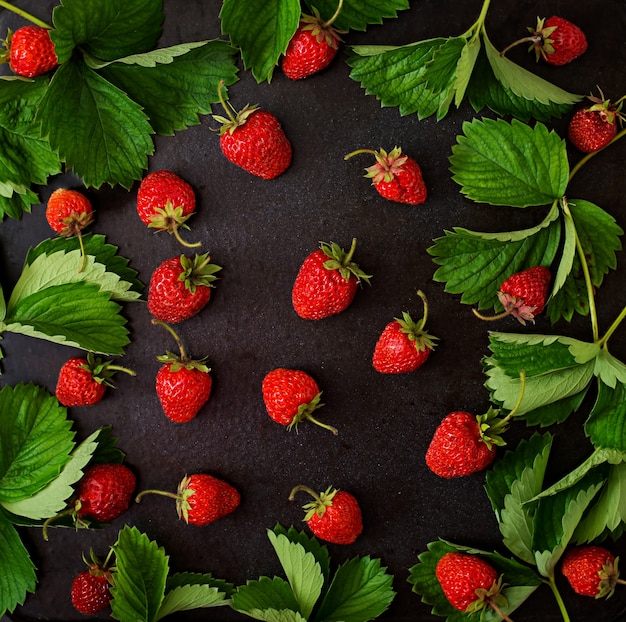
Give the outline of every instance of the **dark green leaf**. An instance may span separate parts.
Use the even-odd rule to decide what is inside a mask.
[[[409,9],[409,0],[344,0],[339,15],[333,23],[333,26],[341,30],[366,30],[367,25],[374,24],[381,24],[384,19],[397,17],[397,11]],[[304,0],[311,11],[313,7],[319,11],[322,19],[327,20],[333,16],[338,6],[338,0]]]
[[[225,581],[225,580],[216,578],[210,573],[179,572],[168,576],[166,584],[166,592],[181,586],[190,585],[206,585],[225,593],[229,598],[234,590],[234,585]]]
[[[232,596],[231,606],[235,610],[248,615],[253,611],[280,610],[284,609],[296,612],[298,611],[298,604],[289,584],[283,579],[279,577],[270,578],[261,576],[258,581],[249,581],[244,585],[238,587]]]
[[[570,415],[578,411],[588,391],[588,386],[578,393],[537,408],[528,412],[523,415],[524,420],[529,427],[538,426],[544,427],[564,422]]]
[[[97,439],[97,448],[89,464],[118,463],[122,463],[125,458],[125,453],[117,447],[117,443],[118,439],[112,435],[112,430],[111,426],[106,426],[100,429]]]
[[[585,431],[595,448],[613,449],[626,453],[626,384],[618,382],[613,389],[600,380],[598,384],[598,395],[593,408],[585,425]]]
[[[17,219],[21,218],[22,214],[25,212],[30,212],[33,205],[39,203],[39,197],[33,192],[28,189],[25,193],[21,194],[17,192],[13,192],[11,197],[6,197],[0,194],[0,220],[6,217]]]

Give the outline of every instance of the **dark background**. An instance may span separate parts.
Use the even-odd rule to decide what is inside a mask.
[[[446,482],[428,471],[423,457],[437,424],[452,409],[483,413],[489,405],[480,358],[487,354],[487,330],[496,326],[484,324],[432,279],[435,266],[426,251],[434,239],[456,225],[478,230],[511,230],[540,221],[546,210],[481,207],[464,199],[450,176],[448,157],[464,122],[478,115],[465,103],[441,121],[401,116],[396,108],[384,108],[351,79],[342,53],[329,69],[304,81],[291,82],[277,69],[271,83],[258,84],[241,66],[240,81],[229,89],[233,106],[255,103],[277,115],[293,145],[293,163],[286,173],[270,182],[250,176],[222,157],[211,117],[174,137],[158,138],[148,170],[171,169],[193,184],[199,205],[186,238],[199,241],[223,269],[207,309],[176,327],[192,356],[207,356],[215,383],[210,401],[193,422],[179,426],[165,418],[155,394],[156,356],[176,347],[166,331],[152,325],[144,302],[125,305],[133,340],[120,363],[138,372],[135,378],[117,374],[116,385],[97,406],[69,410],[80,440],[100,426],[110,425],[138,478],[138,488],[174,489],[185,474],[209,471],[240,489],[243,501],[235,513],[202,529],[178,521],[172,499],[148,497],[102,531],[52,529],[47,544],[37,528],[20,532],[38,568],[38,589],[15,614],[15,620],[79,620],[68,599],[73,576],[84,568],[81,556],[91,548],[103,556],[125,523],[135,525],[167,550],[172,571],[204,571],[234,583],[282,573],[265,531],[277,524],[302,526],[304,496],[291,503],[287,499],[292,486],[303,483],[321,491],[331,484],[352,492],[361,502],[365,527],[362,536],[351,546],[328,545],[335,565],[358,554],[379,557],[395,578],[396,599],[382,620],[436,620],[407,583],[409,569],[429,542],[439,538],[505,553],[484,487],[484,473]],[[539,16],[562,15],[585,29],[590,47],[583,57],[561,69],[537,63],[523,45],[510,53],[510,58],[569,91],[588,94],[598,85],[614,100],[626,93],[626,12],[622,0],[491,1],[486,30],[499,50],[523,35]],[[301,262],[323,239],[348,247],[353,236],[359,240],[355,258],[373,278],[345,313],[315,323],[299,319],[291,307],[291,286]],[[147,284],[154,267],[182,250],[172,236],[151,234],[136,214],[136,184],[130,192],[117,187],[86,191],[97,211],[92,231],[105,234]],[[483,0],[416,0],[394,20],[343,36],[346,44],[379,43],[400,45],[433,37],[460,35],[476,21]],[[318,416],[340,429],[337,437],[311,424],[291,433],[268,418],[259,392],[264,373],[278,366],[305,369],[320,383],[325,404]],[[385,324],[405,310],[420,316],[419,287],[430,301],[429,330],[442,341],[420,372],[399,376],[379,375],[370,366],[373,347]],[[362,174],[371,161],[364,155],[345,163],[343,156],[356,148],[393,148],[396,144],[420,163],[430,193],[426,203],[415,208],[382,200]],[[59,368],[77,350],[9,333],[2,340],[2,385],[33,381],[53,392]],[[54,178],[40,193],[41,203],[19,221],[0,222],[1,283],[7,296],[17,280],[28,248],[53,235],[45,220],[44,206],[53,189],[81,184],[70,174]],[[569,188],[570,195],[597,203],[624,225],[624,140],[583,167]],[[165,0],[166,17],[161,46],[220,37],[219,0]],[[581,427],[591,404],[552,431],[555,438],[548,479],[556,479],[591,453]],[[625,619],[626,592],[622,586],[607,603],[577,596],[558,578],[572,621]],[[600,331],[606,330],[624,303],[621,253],[617,272],[610,273],[597,297]],[[548,587],[543,586],[512,615],[517,622],[555,622],[562,619]],[[553,327],[541,317],[530,330],[591,339],[589,319],[581,318]],[[241,620],[242,616],[225,607],[176,616],[180,620]],[[18,4],[48,22],[53,2],[32,1]],[[534,431],[517,422],[506,435],[510,448]],[[0,10],[0,33],[25,24],[20,18]],[[612,354],[626,361],[624,329],[612,338]],[[498,323],[497,330],[517,331],[522,329],[513,319]],[[549,124],[564,136],[567,118]],[[624,552],[623,538],[613,549]],[[581,156],[571,150],[572,165]]]

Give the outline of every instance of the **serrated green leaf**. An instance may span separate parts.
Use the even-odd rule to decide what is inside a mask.
[[[230,37],[232,43],[240,48],[245,69],[250,69],[257,82],[271,81],[273,71],[298,26],[301,12],[299,0],[247,0],[243,3],[239,0],[224,0],[220,13],[222,32]]]
[[[35,567],[14,526],[6,518],[0,510],[0,616],[4,616],[6,612],[13,612],[18,605],[23,605],[28,593],[34,593],[36,586],[36,580]]]
[[[597,398],[591,413],[585,424],[585,432],[595,448],[615,450],[626,454],[626,383],[618,381],[613,388],[599,379]]]
[[[588,392],[590,384],[578,393],[549,403],[545,405],[524,413],[524,420],[529,427],[538,426],[544,427],[564,422],[570,415],[578,411],[582,404],[584,399]]]
[[[382,23],[384,19],[397,17],[397,11],[409,9],[409,0],[344,0],[339,15],[333,23],[334,27],[341,30],[359,30],[364,31],[368,25]],[[328,20],[333,16],[337,8],[337,0],[304,0],[310,9],[317,8],[323,20]]]
[[[168,557],[163,549],[135,527],[125,526],[120,532],[116,543],[113,547],[116,559],[115,585],[111,587],[112,598],[111,602],[112,616],[121,622],[132,620],[139,622],[152,622],[156,619],[164,598],[165,586],[169,568]]]
[[[225,598],[225,594],[217,589],[206,585],[199,585],[189,585],[179,586],[167,592],[155,619],[159,620],[167,616],[177,612],[228,605],[229,603]]]
[[[576,243],[577,239],[576,228],[574,222],[568,214],[563,214],[563,245],[560,260],[552,282],[552,290],[551,295],[559,291],[564,285],[573,270],[573,262],[576,255],[577,244]]]
[[[53,11],[53,23],[56,28],[50,32],[59,62],[63,63],[69,60],[74,50],[79,47],[88,54],[102,60],[111,60],[121,57],[148,51],[155,47],[161,34],[163,18],[162,0],[134,0],[130,2],[123,0],[64,0]]]
[[[109,61],[102,61],[89,57],[84,59],[87,66],[95,70],[100,70],[115,64],[132,66],[146,68],[154,68],[160,65],[164,65],[171,64],[177,58],[186,54],[191,51],[207,44],[207,41],[196,41],[183,43],[164,48],[159,48],[138,54],[132,54],[128,56]]]
[[[31,384],[18,384],[13,387],[7,385],[0,390],[0,438],[4,439],[0,447],[0,504],[15,503],[28,498],[38,492],[58,476],[61,470],[70,461],[70,454],[74,447],[71,423],[68,419],[66,409],[59,404],[55,397],[42,388]]]
[[[290,542],[299,544],[308,552],[312,554],[319,565],[324,576],[325,584],[327,583],[330,575],[330,557],[327,546],[322,544],[316,537],[307,535],[307,533],[292,526],[286,528],[278,523],[273,529],[274,534],[286,536]]]
[[[105,183],[112,185],[119,184],[129,190],[134,181],[140,179],[154,148],[151,137],[153,130],[140,106],[119,89],[88,68],[82,60],[72,58],[57,69],[38,110],[38,118],[41,123],[43,135],[47,137],[52,147],[59,152],[61,159],[81,177],[86,185],[98,188]]]
[[[70,459],[63,467],[59,475],[35,494],[27,498],[14,503],[6,502],[2,504],[7,510],[15,515],[37,520],[45,519],[55,515],[65,508],[67,500],[74,492],[73,486],[81,479],[85,468],[90,462],[93,454],[96,450],[99,431],[96,431],[84,440],[72,453]]]
[[[24,212],[31,212],[32,205],[39,203],[39,198],[35,193],[28,189],[24,194],[14,192],[11,197],[7,197],[0,195],[0,220],[5,217],[9,217],[15,219],[20,219]]]
[[[424,74],[425,87],[434,92],[440,92],[448,89],[455,79],[459,62],[461,57],[467,46],[467,40],[463,37],[450,37],[443,44],[436,49],[431,60],[426,64]]]
[[[544,124],[537,123],[533,128],[515,119],[510,123],[502,119],[475,120],[463,123],[463,135],[457,136],[457,144],[453,146],[450,161],[453,178],[461,187],[461,192],[473,201],[503,206],[524,207],[551,204],[563,195],[567,186],[569,171],[565,142],[553,131],[549,131]]]
[[[118,439],[112,435],[112,430],[111,426],[104,426],[98,430],[97,443],[96,449],[90,461],[90,465],[108,463],[122,463],[125,458],[125,453],[116,446]]]
[[[249,581],[243,586],[239,586],[232,595],[231,605],[234,610],[265,621],[266,617],[258,617],[262,612],[271,610],[275,611],[288,610],[294,612],[298,612],[298,603],[289,584],[284,579],[277,577],[270,579],[266,577],[261,577],[256,581]]]
[[[166,593],[178,587],[189,585],[202,585],[217,589],[224,594],[228,599],[234,590],[234,585],[222,579],[215,578],[211,573],[178,572],[168,576],[166,584]]]

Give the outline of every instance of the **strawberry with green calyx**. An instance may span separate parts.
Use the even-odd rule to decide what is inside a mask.
[[[595,545],[583,545],[569,550],[563,558],[561,569],[563,574],[576,594],[592,597],[598,599],[612,596],[617,584],[626,584],[624,580],[619,578],[618,559],[606,548]]]
[[[492,463],[496,455],[496,447],[506,445],[501,435],[505,432],[511,419],[515,416],[521,404],[525,387],[525,371],[520,372],[520,394],[514,407],[505,417],[499,418],[502,411],[490,407],[485,414],[476,416],[464,411],[455,411],[448,414],[437,427],[425,456],[426,464],[433,473],[447,479],[466,476],[484,470]]]
[[[337,428],[321,422],[313,416],[313,412],[324,405],[320,402],[321,392],[316,381],[308,374],[302,370],[282,368],[276,368],[265,375],[262,384],[262,396],[268,414],[273,420],[289,429],[296,428],[303,421],[309,421],[331,431],[334,435],[338,434]]]
[[[9,30],[6,39],[2,42],[5,48],[0,50],[0,63],[8,62],[12,71],[18,76],[33,79],[50,72],[58,66],[58,59],[56,55],[54,45],[50,37],[50,28],[32,24],[20,28],[13,32]]]
[[[424,307],[424,313],[422,318],[415,323],[408,312],[403,312],[402,318],[396,318],[386,325],[375,346],[372,361],[374,369],[380,373],[389,374],[400,374],[414,371],[423,365],[429,357],[435,346],[435,342],[438,338],[431,335],[425,331],[428,309],[427,299],[422,291],[418,290],[418,294],[422,300]]]
[[[370,275],[365,274],[353,260],[353,256],[356,248],[356,239],[353,239],[350,249],[347,253],[336,243],[320,242],[320,248],[308,255],[301,266],[296,277],[292,290],[292,303],[295,311],[303,319],[319,320],[342,312],[349,306],[355,295],[358,285],[363,281],[369,283]]]
[[[193,474],[182,479],[176,493],[152,489],[143,491],[137,495],[136,502],[140,502],[145,494],[157,494],[175,499],[178,517],[188,524],[199,526],[205,526],[233,512],[240,505],[240,494],[234,487],[222,480],[207,474]]]
[[[228,160],[252,175],[268,180],[278,177],[289,167],[292,157],[292,146],[278,120],[274,115],[254,105],[247,105],[238,112],[224,99],[222,91],[225,82],[220,81],[218,92],[220,101],[228,116],[213,115],[214,119],[222,124],[219,130],[220,136],[220,148]]]
[[[347,160],[355,155],[365,153],[374,155],[376,160],[375,164],[365,169],[367,178],[371,178],[373,185],[380,195],[388,200],[413,205],[423,204],[427,197],[427,190],[419,164],[412,158],[403,154],[401,148],[396,146],[390,153],[385,150],[359,149],[348,154],[343,158]]]
[[[137,211],[142,221],[149,227],[159,232],[165,231],[173,235],[183,245],[187,247],[195,247],[200,246],[200,242],[194,243],[187,242],[181,238],[179,231],[180,227],[189,228],[186,222],[194,213],[196,208],[196,198],[193,189],[189,183],[173,172],[168,170],[160,170],[147,174],[140,184],[137,196]]]
[[[604,148],[616,137],[619,124],[623,122],[624,117],[621,110],[625,96],[614,103],[604,97],[603,93],[599,89],[600,97],[589,95],[588,99],[593,102],[591,106],[578,110],[573,116],[568,125],[567,135],[571,143],[581,152],[588,153],[599,151]]]
[[[508,604],[502,592],[502,578],[488,562],[475,555],[453,551],[445,554],[438,561],[435,571],[436,576],[444,594],[452,606],[459,610],[469,614],[484,612],[491,607],[504,621],[511,622],[510,618],[500,609]]]
[[[476,309],[472,309],[475,315],[481,320],[490,321],[502,319],[511,315],[517,319],[521,324],[525,325],[526,321],[534,322],[534,317],[543,312],[548,298],[551,275],[549,269],[543,266],[535,266],[514,274],[507,278],[502,284],[498,292],[498,298],[505,310],[501,313],[491,317],[481,315]]]
[[[289,496],[289,500],[293,501],[297,492],[304,491],[313,497],[313,500],[302,507],[306,512],[304,520],[315,536],[323,540],[336,544],[352,544],[362,532],[363,528],[361,509],[356,498],[346,491],[329,487],[325,491],[318,494],[308,486],[300,485],[293,488]]]
[[[323,22],[317,9],[313,7],[313,15],[301,15],[299,25],[288,45],[283,58],[281,66],[284,73],[289,79],[296,80],[306,78],[326,68],[333,60],[337,54],[341,40],[339,35],[344,32],[332,27],[342,8],[343,0],[339,0],[336,11],[329,20]]]
[[[83,560],[88,565],[88,570],[80,572],[73,580],[71,588],[71,603],[77,611],[85,615],[93,615],[107,609],[112,598],[110,588],[113,583],[113,569],[110,563],[111,549],[105,561],[101,562],[95,555],[92,549],[90,553],[90,561],[83,556]]]
[[[193,360],[189,358],[183,345],[177,333],[168,325],[158,320],[152,320],[152,324],[162,326],[173,336],[179,348],[180,355],[168,351],[156,359],[163,364],[157,372],[156,381],[156,392],[166,417],[177,423],[185,423],[194,419],[200,410],[207,402],[210,396],[212,387],[212,380],[209,367],[205,363],[205,359]]]
[[[86,357],[73,357],[64,363],[60,370],[56,385],[55,394],[61,404],[68,407],[93,405],[99,402],[103,397],[106,391],[106,387],[114,387],[112,380],[116,372],[121,371],[132,376],[136,375],[134,371],[98,357],[90,351]]]
[[[214,282],[217,278],[214,274],[223,268],[209,262],[211,258],[207,252],[204,254],[196,254],[193,258],[185,255],[176,256],[162,262],[154,271],[151,277],[148,290],[147,303],[148,309],[154,318],[169,323],[176,323],[196,315],[209,302]]]

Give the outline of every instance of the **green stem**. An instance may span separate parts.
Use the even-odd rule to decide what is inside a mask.
[[[569,182],[573,178],[576,173],[593,157],[614,143],[625,135],[626,135],[626,128],[617,133],[616,135],[606,146],[601,149],[592,152],[585,155],[573,168],[570,173],[569,178]]]
[[[180,359],[183,361],[187,361],[188,357],[182,341],[179,336],[176,332],[170,325],[166,323],[156,319],[152,319],[152,324],[160,326],[166,329],[172,336],[175,340],[179,349],[180,355]]]
[[[461,36],[466,37],[473,33],[472,40],[476,40],[478,38],[479,34],[484,28],[484,24],[489,7],[490,3],[490,0],[484,0],[481,11],[475,23]]]
[[[339,15],[341,11],[343,3],[343,0],[339,0],[337,8],[335,12],[331,18],[327,21],[322,24],[322,28],[328,28],[332,25]]]
[[[620,313],[611,325],[604,335],[598,342],[601,347],[605,347],[609,339],[618,327],[623,320],[626,319],[626,307],[624,307]]]
[[[49,29],[53,28],[48,24],[40,20],[31,14],[19,8],[12,5],[4,0],[0,0],[0,6],[19,15],[30,22],[43,28]]]
[[[571,622],[563,600],[559,592],[553,577],[550,577],[547,582],[551,589],[555,598],[563,619],[563,622]]]

